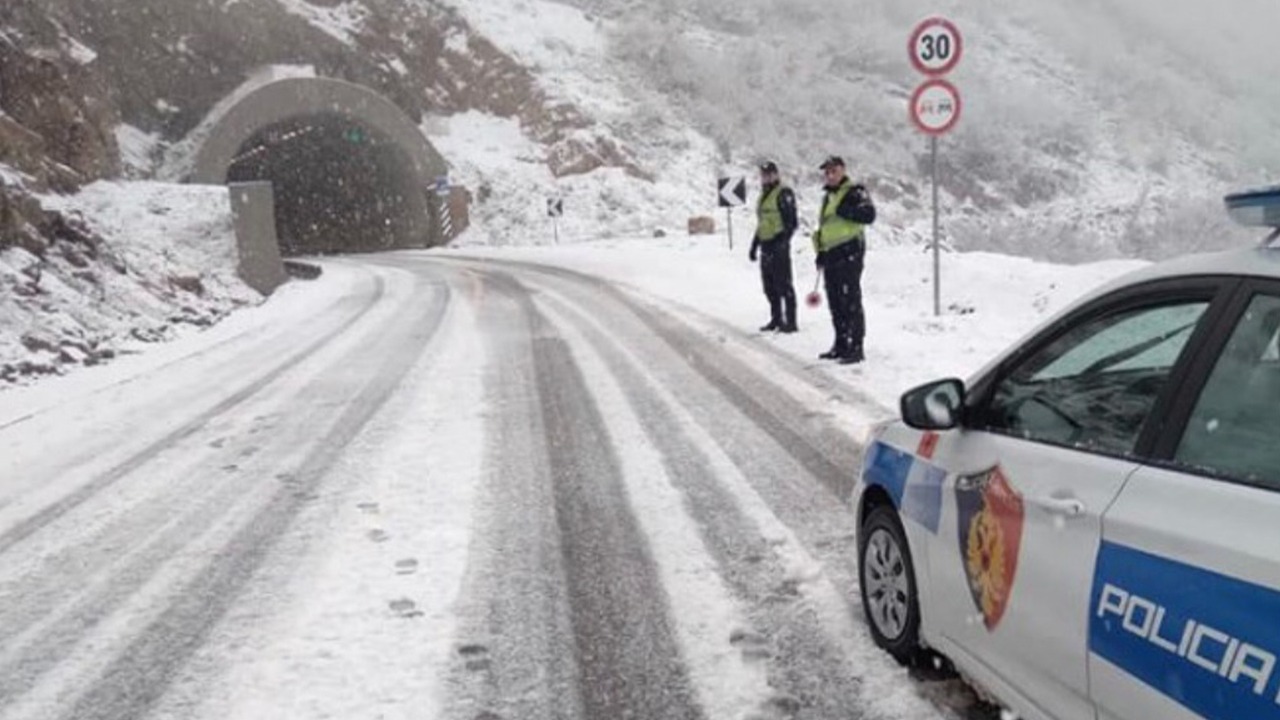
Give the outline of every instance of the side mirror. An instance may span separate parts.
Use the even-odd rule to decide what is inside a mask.
[[[965,391],[964,383],[956,379],[949,379],[928,384],[907,392],[901,399],[901,413],[903,421],[913,429],[929,431],[939,431],[955,429],[962,422]]]

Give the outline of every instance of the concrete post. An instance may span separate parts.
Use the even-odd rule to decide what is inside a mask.
[[[269,295],[287,279],[284,268],[277,236],[273,186],[268,182],[233,183],[229,186],[234,217],[239,257],[239,276],[250,286],[264,295]]]

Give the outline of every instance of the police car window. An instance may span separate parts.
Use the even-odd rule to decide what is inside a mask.
[[[1007,374],[996,386],[989,406],[983,416],[986,429],[1031,440],[1117,454],[1132,453],[1143,424],[1185,346],[1208,307],[1208,301],[1184,301],[1117,312],[1083,321]]]
[[[1252,301],[1218,360],[1199,399],[1177,450],[1175,461],[1185,466],[1280,489],[1280,355],[1277,351],[1280,328],[1280,297],[1260,295]]]
[[[1055,343],[1055,347],[1065,347],[1061,355],[1053,358],[1046,366],[1035,372],[1033,380],[1046,380],[1109,370],[1131,370],[1172,366],[1206,306],[1202,304],[1165,306],[1154,310],[1141,310],[1118,314],[1086,326]],[[1085,343],[1080,336],[1092,334]]]

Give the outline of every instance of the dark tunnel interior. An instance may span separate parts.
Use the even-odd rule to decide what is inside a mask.
[[[430,222],[422,184],[404,151],[371,129],[340,116],[308,116],[265,127],[242,146],[228,171],[228,182],[270,181],[274,187],[278,237],[285,256],[370,252],[407,247],[423,247],[429,242]]]

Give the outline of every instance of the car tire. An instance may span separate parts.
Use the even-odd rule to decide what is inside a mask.
[[[916,579],[909,546],[897,512],[892,506],[883,505],[873,509],[862,524],[858,537],[859,580],[863,609],[875,643],[904,665],[913,665],[922,655],[919,639],[920,614]]]

